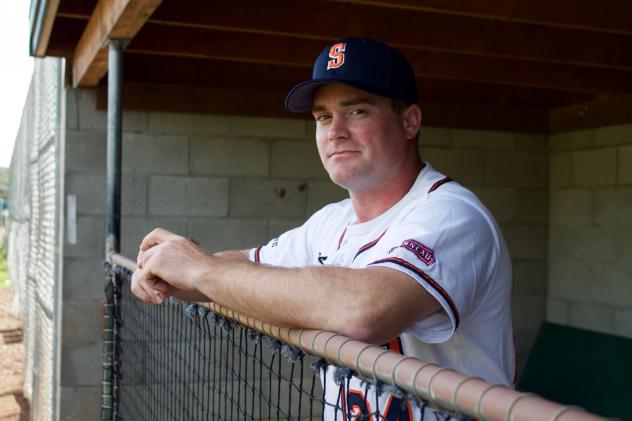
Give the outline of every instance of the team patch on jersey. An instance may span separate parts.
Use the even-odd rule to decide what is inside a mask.
[[[433,250],[426,246],[412,239],[407,239],[399,246],[393,248],[388,252],[390,253],[397,248],[401,247],[406,249],[410,251],[414,254],[423,262],[428,266],[436,262]]]

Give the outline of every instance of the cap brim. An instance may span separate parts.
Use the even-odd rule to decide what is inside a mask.
[[[340,83],[340,80],[328,79],[329,80],[322,79],[317,80],[311,80],[300,83],[290,90],[285,101],[285,106],[288,111],[293,112],[302,112],[309,111],[312,107],[314,93],[316,89],[325,84],[332,83]]]
[[[286,98],[285,103],[286,109],[291,112],[303,112],[311,110],[313,103],[314,92],[321,86],[327,84],[340,84],[345,85],[380,96],[389,97],[382,89],[357,81],[349,81],[332,78],[326,79],[318,79],[301,82],[291,89]]]

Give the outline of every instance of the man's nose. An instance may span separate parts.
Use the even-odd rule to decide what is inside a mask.
[[[349,136],[349,132],[347,124],[344,118],[340,117],[335,117],[335,115],[332,119],[329,132],[329,140],[334,141],[347,139]]]

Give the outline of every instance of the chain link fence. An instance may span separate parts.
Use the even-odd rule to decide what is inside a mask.
[[[9,276],[15,291],[19,309],[23,319],[26,356],[24,394],[31,402],[32,420],[49,420],[53,418],[56,377],[56,326],[59,315],[55,310],[56,296],[60,278],[57,274],[58,231],[60,168],[61,95],[63,87],[61,76],[63,63],[60,59],[47,58],[35,60],[34,72],[16,140],[10,168],[10,197],[7,236]]]

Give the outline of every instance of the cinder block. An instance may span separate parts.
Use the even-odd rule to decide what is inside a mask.
[[[548,259],[551,261],[558,259],[568,259],[570,254],[569,247],[570,242],[568,238],[570,236],[568,227],[563,227],[549,226],[548,253]]]
[[[76,196],[77,215],[97,215],[104,216],[106,212],[106,177],[105,173],[74,172],[66,172],[65,177],[65,199],[69,195]]]
[[[515,197],[515,221],[519,223],[548,224],[549,215],[549,196],[547,191],[543,190],[531,190],[517,189]]]
[[[523,297],[518,296],[512,298],[512,313],[513,325],[516,330],[534,329],[538,329],[545,318],[546,310],[546,298],[537,296]]]
[[[77,344],[93,344],[99,341],[102,336],[103,330],[103,300],[91,300],[87,301],[63,301],[62,324],[62,342],[64,345]]]
[[[193,239],[202,247],[206,250],[214,252],[225,250],[232,250],[249,249],[266,243],[269,239],[268,232],[268,224],[266,220],[260,219],[207,219],[195,218],[191,220],[191,234]]]
[[[617,233],[618,237],[617,245],[618,251],[617,262],[618,264],[627,266],[628,268],[632,268],[632,226],[627,226],[623,227],[618,227]]]
[[[549,322],[556,323],[564,325],[568,325],[568,303],[564,300],[549,298],[547,301],[547,309],[546,320]]]
[[[81,172],[105,173],[106,169],[106,132],[103,130],[80,131],[66,130],[66,155],[65,157],[66,171]]]
[[[572,256],[579,260],[583,259],[597,263],[612,263],[616,262],[617,236],[618,229],[611,227],[593,227],[586,229],[577,228],[573,229],[575,240],[572,246],[573,253]]]
[[[545,261],[522,261],[521,260],[513,262],[514,289],[514,296],[546,296],[547,288],[548,269]]]
[[[60,385],[63,387],[70,386],[101,386],[103,369],[102,366],[102,342],[89,345],[66,345],[62,344]]]
[[[64,256],[71,257],[87,257],[104,256],[105,246],[105,218],[98,216],[78,216],[76,229],[77,235],[77,244],[72,244],[66,243],[64,246]]]
[[[230,118],[223,116],[196,114],[174,113],[160,113],[156,112],[149,115],[149,132],[153,134],[164,134],[187,135],[193,136],[196,135],[228,135],[230,131]]]
[[[551,192],[550,221],[551,225],[589,225],[592,221],[592,191],[585,189],[569,189],[565,190],[555,191]]]
[[[632,184],[632,146],[623,146],[619,148],[618,155],[618,176],[617,178],[618,184]]]
[[[422,142],[421,153],[422,159],[429,162],[434,168],[461,183],[469,186],[482,184],[483,178],[483,152],[478,150],[456,149],[448,149],[432,147],[424,147]]]
[[[421,128],[420,135],[419,143],[422,148],[427,145],[430,146],[436,146],[449,147],[451,144],[451,129],[447,128],[435,127],[427,127],[425,126]]]
[[[330,179],[322,164],[315,142],[276,141],[272,143],[271,154],[271,175],[275,177],[322,179]]]
[[[543,154],[517,153],[487,151],[484,157],[484,180],[486,185],[495,186],[527,187],[532,188],[546,188],[548,179],[547,156]]]
[[[594,149],[572,152],[572,168],[571,172],[573,185],[582,187],[589,186],[599,186],[614,185],[616,182],[617,148],[602,148],[600,149]]]
[[[283,220],[277,219],[269,220],[268,227],[269,228],[268,235],[269,239],[275,238],[288,231],[301,226],[306,220],[299,219]]]
[[[549,174],[550,178],[549,183],[550,187],[555,188],[566,187],[571,185],[571,153],[567,152],[562,152],[560,153],[552,153],[550,156],[550,167]]]
[[[537,260],[542,259],[546,256],[547,246],[547,231],[545,226],[535,226],[513,225],[511,226],[505,226],[502,230],[505,237],[512,259],[526,259]]]
[[[143,215],[147,214],[148,179],[146,175],[135,173],[122,173],[121,200],[121,212],[123,216],[130,215]]]
[[[78,124],[79,129],[107,129],[107,110],[99,110],[96,106],[96,90],[92,89],[77,89]],[[148,127],[148,113],[140,111],[123,110],[123,117],[122,126],[124,132],[133,131],[146,131]]]
[[[242,180],[231,180],[230,203],[230,215],[235,218],[254,217],[297,218],[305,218],[306,208],[306,195],[305,182],[292,180],[273,179],[265,180]]]
[[[64,301],[69,300],[100,300],[104,295],[105,281],[105,277],[102,265],[104,260],[104,256],[96,257],[65,257],[63,261],[63,267],[62,298]]]
[[[615,306],[629,305],[632,301],[632,282],[628,279],[632,272],[611,264],[603,264],[587,262],[567,261],[550,262],[551,277],[549,283],[549,297]]]
[[[147,132],[149,128],[149,113],[145,111],[129,110],[123,111],[123,116],[122,127],[123,131],[129,133],[134,132],[138,133],[143,132]]]
[[[220,217],[227,216],[228,210],[228,179],[224,178],[154,176],[149,179],[149,211],[151,215],[168,216],[197,216]]]
[[[498,150],[511,150],[515,148],[516,142],[516,133],[511,132],[478,130],[456,129],[452,129],[452,145],[456,147],[475,148]]]
[[[550,258],[554,258],[601,263],[614,263],[617,258],[617,234],[619,230],[613,227],[572,227],[560,226],[550,228],[549,242]]]
[[[59,420],[95,420],[100,419],[101,413],[101,394],[102,390],[101,386],[94,386],[90,387],[62,387],[60,392],[60,407]]]
[[[581,130],[577,131],[554,134],[550,136],[550,143],[552,151],[565,151],[586,148],[588,148],[594,145],[594,139],[595,135],[594,130]]]
[[[189,238],[189,226],[187,217],[144,217],[128,216],[122,218],[121,225],[121,246],[122,254],[127,256],[135,260],[140,245],[144,237],[154,229],[160,227],[182,236]]]
[[[619,225],[632,225],[632,188],[618,188],[617,191],[617,221]]]
[[[516,150],[520,151],[537,152],[541,152],[545,153],[549,151],[549,136],[544,134],[517,133],[516,136]]]
[[[632,338],[632,308],[629,307],[627,308],[616,309],[614,313],[614,333],[623,337]]]
[[[614,309],[607,305],[598,305],[580,302],[569,302],[569,325],[575,327],[611,334],[614,333]]]
[[[267,176],[269,172],[269,143],[256,139],[250,139],[194,137],[191,144],[191,167],[193,175],[238,175]]]
[[[78,127],[81,129],[106,129],[107,125],[107,112],[104,110],[96,110],[96,89],[75,89],[76,95],[76,99],[78,110]]]
[[[632,124],[622,124],[620,125],[608,126],[595,129],[595,145],[600,146],[606,146],[628,144],[632,144]]]
[[[75,130],[79,128],[78,121],[79,118],[78,113],[77,95],[78,96],[77,90],[72,88],[68,86],[64,88],[64,92],[66,101],[66,130]]]
[[[304,141],[307,133],[306,126],[306,121],[302,119],[257,118],[253,117],[230,117],[230,124],[232,135],[239,137],[271,138],[278,139],[292,139]]]
[[[617,223],[617,188],[600,188],[592,190],[593,204],[593,223],[600,225],[609,225]]]
[[[492,213],[497,222],[502,223],[509,222],[514,219],[515,196],[515,192],[513,188],[479,187],[474,187],[472,190]]]
[[[178,174],[185,175],[189,173],[189,139],[186,137],[153,135],[130,133],[123,134],[122,159],[122,168],[124,172],[135,172],[149,174]]]
[[[306,141],[309,142],[315,142],[316,138],[316,124],[314,120],[312,119],[307,119],[309,120],[304,120],[306,129]]]
[[[349,198],[348,192],[335,184],[327,181],[312,181],[308,183],[307,194],[308,194],[307,201],[307,214],[311,215],[323,207],[328,204],[337,202]]]

